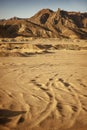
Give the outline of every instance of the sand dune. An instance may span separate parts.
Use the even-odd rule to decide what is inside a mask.
[[[31,55],[28,57],[1,57],[0,60],[0,130],[56,130],[86,130],[87,128],[87,59],[87,51],[85,50],[68,50],[64,49],[60,50],[51,49],[47,49],[47,51],[51,51],[54,53],[47,53],[41,54]]]

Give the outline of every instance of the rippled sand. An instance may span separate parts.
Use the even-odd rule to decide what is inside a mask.
[[[32,55],[28,57],[1,57],[0,60],[0,130],[65,130],[87,130],[87,51],[83,50],[79,51],[65,50],[55,50],[50,53],[48,53]]]

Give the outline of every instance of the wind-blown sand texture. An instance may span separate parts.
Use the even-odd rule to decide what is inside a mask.
[[[85,50],[64,50],[66,49],[58,50],[52,49],[47,51],[51,53],[39,53],[41,54],[36,53],[35,55],[30,55],[27,57],[0,57],[0,130],[87,130],[87,51]]]

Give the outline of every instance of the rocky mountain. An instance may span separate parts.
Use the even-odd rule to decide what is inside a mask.
[[[58,11],[53,11],[49,9],[43,9],[41,10],[33,16],[31,18],[23,19],[15,17],[12,18],[7,20],[1,20],[0,23],[0,37],[9,37],[7,38],[20,36],[27,37],[50,37],[55,38],[59,37],[68,38],[78,38],[87,39],[87,12],[83,13],[77,12],[70,12],[64,11],[60,9],[56,10]]]

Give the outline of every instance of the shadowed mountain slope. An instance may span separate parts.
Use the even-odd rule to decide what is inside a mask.
[[[87,39],[87,13],[74,12],[70,12],[64,11],[60,9],[59,9],[56,11],[55,12],[49,9],[43,9],[30,18],[24,19],[22,19],[15,17],[12,18],[7,20],[1,20],[0,23],[0,37],[15,37],[19,36],[28,37],[49,37],[54,38],[58,37],[69,38],[78,38]]]

